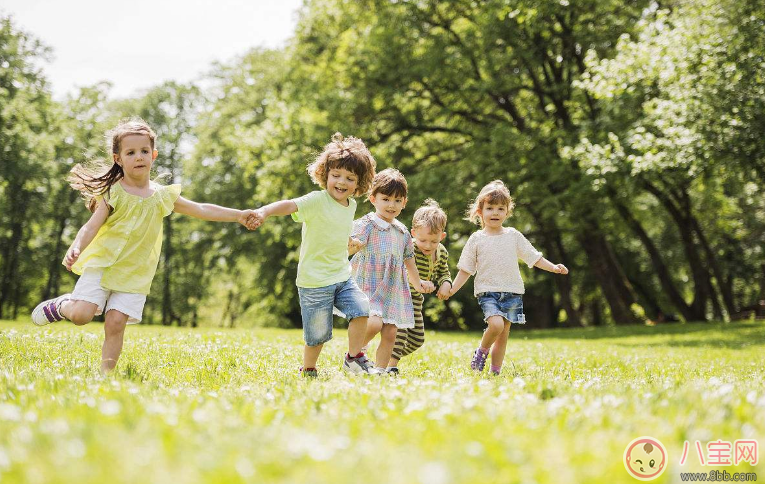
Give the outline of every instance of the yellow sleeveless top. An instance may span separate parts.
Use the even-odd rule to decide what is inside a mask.
[[[165,186],[152,182],[151,187],[155,193],[145,198],[127,193],[119,182],[113,185],[108,196],[103,197],[109,206],[113,209],[93,240],[82,253],[71,269],[80,276],[85,269],[103,269],[102,287],[109,290],[128,293],[149,294],[151,283],[157,269],[163,238],[163,218],[171,213],[175,203],[181,192],[181,185],[177,184]]]

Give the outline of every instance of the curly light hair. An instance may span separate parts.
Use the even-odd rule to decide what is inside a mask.
[[[412,229],[416,229],[422,227],[428,227],[430,234],[439,234],[444,231],[447,223],[447,215],[435,200],[431,199],[426,199],[420,207],[414,213],[412,221]]]
[[[332,140],[309,166],[307,170],[313,182],[326,189],[329,172],[333,169],[344,169],[353,173],[359,178],[354,195],[359,196],[369,193],[375,173],[376,163],[372,155],[362,140],[354,137],[344,138],[339,132],[332,135]]]

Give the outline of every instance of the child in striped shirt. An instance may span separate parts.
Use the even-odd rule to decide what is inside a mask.
[[[445,228],[447,221],[447,216],[435,200],[427,199],[415,213],[413,217],[411,231],[414,243],[414,249],[415,261],[420,279],[429,282],[438,288],[438,297],[443,300],[448,299],[452,284],[448,264],[448,252],[441,242],[446,237]],[[396,374],[399,372],[397,365],[402,358],[414,352],[423,345],[425,337],[423,311],[424,295],[410,285],[410,289],[412,296],[415,324],[413,328],[399,328],[397,334],[392,355],[387,368],[388,373]]]

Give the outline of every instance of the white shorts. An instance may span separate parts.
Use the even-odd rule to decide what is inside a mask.
[[[109,290],[102,287],[100,283],[103,273],[102,269],[85,269],[76,284],[70,299],[89,302],[97,305],[96,315],[104,314],[113,309],[118,311],[128,316],[127,324],[133,324],[140,323],[147,296],[143,294],[127,293]]]

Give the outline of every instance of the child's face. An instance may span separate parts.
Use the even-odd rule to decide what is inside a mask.
[[[502,225],[508,217],[508,206],[503,204],[486,204],[480,209],[480,214],[485,228],[497,229],[502,227]]]
[[[429,227],[425,226],[421,226],[410,230],[415,244],[424,254],[429,255],[433,254],[439,244],[445,237],[446,233],[442,231],[438,233],[431,232]]]
[[[358,176],[352,172],[342,168],[334,168],[329,171],[327,181],[327,191],[333,199],[344,205],[348,205],[348,198],[354,194],[358,185]]]
[[[152,149],[151,141],[147,135],[128,135],[123,137],[120,143],[120,151],[119,155],[114,155],[114,161],[122,166],[125,176],[133,178],[148,178],[153,162],[157,156],[157,151]]]
[[[376,209],[376,214],[388,222],[392,222],[401,212],[406,205],[407,199],[408,198],[396,195],[386,195],[378,192],[376,195],[371,195],[370,200]]]

